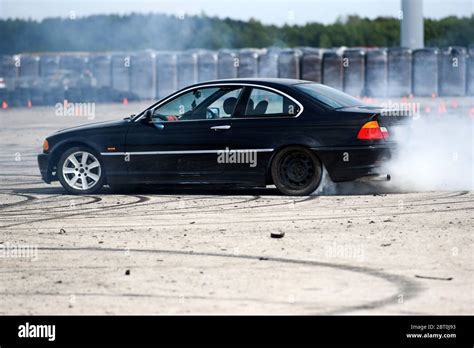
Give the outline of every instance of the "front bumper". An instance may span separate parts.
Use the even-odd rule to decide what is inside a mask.
[[[43,180],[44,181],[49,184],[52,180],[52,170],[50,165],[50,161],[51,155],[47,153],[42,153],[37,156],[38,165],[40,170],[41,176]]]
[[[382,166],[390,159],[395,148],[393,145],[387,145],[374,145],[347,147],[337,147],[317,148],[311,149],[317,152],[329,174],[331,180],[335,182],[352,181],[363,177],[382,174]]]

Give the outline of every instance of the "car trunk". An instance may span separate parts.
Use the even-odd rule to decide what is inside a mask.
[[[409,127],[412,118],[400,113],[395,110],[390,110],[388,111],[380,107],[372,106],[359,106],[357,107],[350,107],[337,109],[337,113],[342,116],[350,115],[357,119],[359,129],[366,123],[370,121],[377,121],[380,127],[384,127],[388,130],[389,138],[378,141],[382,143],[395,144],[395,140],[399,141],[409,133],[405,130]]]

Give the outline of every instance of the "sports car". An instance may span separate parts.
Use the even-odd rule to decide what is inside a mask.
[[[395,145],[389,134],[390,123],[386,122],[378,108],[365,105],[360,100],[330,87],[308,81],[288,79],[229,79],[203,82],[185,88],[174,93],[136,114],[117,121],[98,123],[62,130],[46,138],[38,161],[42,178],[47,184],[58,179],[67,192],[74,194],[89,194],[98,192],[106,184],[112,188],[150,184],[168,185],[189,184],[222,184],[243,187],[261,187],[274,184],[284,195],[309,195],[321,185],[324,169],[333,182],[349,181],[365,178],[390,178],[386,173],[381,173],[381,165],[390,157]]]

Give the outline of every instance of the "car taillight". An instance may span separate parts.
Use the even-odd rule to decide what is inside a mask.
[[[47,140],[44,140],[43,145],[43,149],[46,153],[49,149],[49,144]]]
[[[365,140],[389,139],[389,134],[387,129],[384,127],[380,127],[379,123],[376,121],[370,121],[366,123],[365,123],[359,131],[357,137],[358,139]]]

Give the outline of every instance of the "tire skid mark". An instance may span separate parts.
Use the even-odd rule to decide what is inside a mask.
[[[180,208],[181,209],[196,209],[193,211],[188,211],[188,212],[211,213],[220,213],[229,211],[251,209],[267,208],[271,207],[282,206],[288,205],[294,203],[295,205],[310,201],[311,199],[304,199],[299,201],[293,200],[293,202],[287,201],[279,203],[275,203],[259,205],[255,205],[238,207],[226,208],[215,210],[203,210],[198,207]],[[373,209],[400,208],[397,204],[392,206],[388,205],[386,206],[360,207],[351,206],[347,206],[343,208],[331,208],[331,210],[339,210],[358,209],[356,210]],[[474,202],[474,200],[470,200],[466,201],[437,202],[432,203],[408,205],[406,207],[429,206],[434,205],[467,203]],[[167,211],[164,215],[173,215],[183,213],[177,208],[172,211]],[[151,215],[140,215],[134,214],[134,217],[148,217]],[[163,212],[160,210],[146,210],[149,212]],[[221,204],[223,205],[236,204],[239,202],[232,202],[227,204]],[[397,215],[394,213],[386,213],[392,215]],[[159,214],[152,214],[155,215],[161,215]],[[258,201],[257,199],[252,201]],[[322,208],[319,205],[318,208]]]
[[[41,215],[47,214],[51,214],[69,211],[71,210],[63,210],[59,211],[57,210],[49,211],[49,210],[53,209],[57,209],[64,208],[64,205],[55,207],[47,206],[49,207],[43,207],[33,208],[30,204],[30,209],[12,210],[7,210],[2,212],[1,215],[8,216],[24,216],[32,214],[36,214],[30,212],[36,210],[40,211]],[[75,208],[91,204],[97,203],[103,200],[98,196],[83,195],[75,199],[76,200],[83,198],[91,198],[91,200],[89,201],[74,203]],[[46,200],[53,198],[56,198],[63,195],[55,195],[36,200],[32,205],[38,203],[42,203]],[[29,213],[22,214],[20,213],[27,211]],[[44,209],[49,209],[45,213]],[[85,209],[80,208],[84,211]]]
[[[370,267],[356,266],[318,261],[284,258],[280,257],[273,257],[265,255],[265,262],[270,262],[292,264],[316,267],[322,267],[358,273],[382,279],[396,286],[396,292],[391,296],[357,305],[341,307],[322,314],[336,314],[353,312],[358,310],[377,309],[388,305],[397,303],[399,294],[403,294],[404,301],[413,299],[421,293],[423,288],[419,283],[405,276],[387,273]],[[261,256],[249,255],[240,255],[210,252],[205,252],[185,251],[165,249],[128,249],[132,252],[188,256],[205,257],[226,258],[256,261],[260,261]],[[123,249],[117,248],[77,247],[66,247],[62,248],[50,247],[39,247],[38,250],[47,251],[71,252],[76,251],[99,252],[123,252]]]
[[[452,198],[465,195],[469,193],[469,191],[463,191],[462,193],[454,194],[453,195],[449,194],[445,194],[429,197],[408,200],[404,200],[404,206],[418,206],[418,204],[414,205],[408,205],[409,203],[420,202],[424,202]],[[318,205],[322,208],[328,208],[332,210],[336,210],[353,209],[355,208],[360,209],[369,209],[382,208],[399,207],[399,205],[386,205],[382,206],[378,205],[363,205],[359,203],[357,206],[350,205],[343,207],[335,207],[329,204]],[[322,196],[325,197],[337,197],[335,196]],[[454,201],[457,202],[467,202],[465,201]],[[442,202],[438,204],[443,204]]]
[[[220,212],[232,210],[252,209],[263,208],[288,205],[293,203],[298,204],[305,203],[319,198],[319,196],[309,196],[305,198],[300,200],[291,200],[290,197],[286,198],[284,202],[274,203],[259,205],[254,205],[246,207],[235,207],[228,209],[211,210],[207,211],[199,210],[199,212],[210,212],[208,213],[216,212]],[[399,205],[385,206],[379,206],[381,205],[373,206],[354,206],[354,205],[342,207],[333,207],[329,205],[324,205],[322,206],[318,206],[318,208],[330,208],[331,210],[335,210],[360,209],[388,208],[394,207],[395,208],[399,207]],[[413,202],[433,200],[431,198],[422,199],[409,201],[409,203]],[[446,202],[450,204],[463,203],[467,201],[456,201],[454,202]],[[139,216],[145,217],[148,215],[134,215]],[[173,212],[167,212],[167,214],[173,214]],[[437,203],[434,204],[444,204],[443,202]],[[468,193],[467,190],[464,194]],[[418,206],[417,204],[412,206]],[[425,205],[430,205],[429,203]],[[195,208],[192,207],[188,209]]]
[[[263,197],[258,195],[245,200],[220,204],[213,204],[202,206],[197,205],[192,207],[178,208],[174,209],[175,211],[168,212],[165,214],[181,214],[182,210],[186,210],[195,209],[192,211],[188,211],[189,213],[193,212],[206,213],[217,213],[231,210],[248,209],[261,208],[261,207],[265,208],[270,207],[287,205],[292,203],[288,201],[277,203],[273,203],[254,206],[244,207],[236,207],[220,209],[210,210],[202,210],[202,208],[206,208],[213,207],[217,205],[221,206],[235,204],[240,204],[252,202],[257,201],[257,202],[263,199]],[[300,200],[293,200],[294,204],[301,203],[312,200],[316,199],[317,197],[310,196]],[[136,216],[140,216],[145,217],[149,215],[133,215]],[[151,211],[158,211],[156,210],[148,210]],[[181,210],[179,212],[176,210]]]
[[[397,205],[376,205],[372,206],[355,206],[337,207],[323,206],[323,208],[331,209],[332,210],[339,210],[356,209],[360,210],[373,209],[399,208],[401,206]],[[412,202],[411,201],[407,201],[409,202],[404,204],[405,207],[409,207],[430,206],[434,205],[453,204],[458,204],[469,203],[474,202],[474,199],[466,199],[468,200],[463,200],[443,202],[424,203],[418,204],[407,204]],[[425,199],[427,200],[423,200],[423,201],[427,201],[430,199]]]
[[[0,226],[0,227],[5,228],[13,227],[15,226],[34,223],[39,222],[48,221],[82,215],[83,213],[82,211],[74,213],[61,215],[57,216],[54,216],[41,219],[26,221]],[[104,207],[96,208],[103,210],[113,209],[111,208],[117,209],[132,205],[137,204],[148,201],[149,199],[148,197],[136,195],[131,196],[139,199],[134,202],[129,202],[119,205],[112,205]]]
[[[17,202],[0,204],[0,209],[3,209],[11,207],[25,204],[30,203],[37,199],[35,196],[30,195],[26,194],[14,193],[5,193],[5,195],[13,196],[17,196],[26,198],[27,199]]]
[[[202,300],[210,301],[239,302],[253,302],[263,304],[271,304],[293,306],[296,304],[306,306],[313,304],[308,302],[294,302],[290,303],[283,301],[274,301],[257,298],[247,298],[229,297],[225,298],[221,297],[211,297],[191,295],[183,296],[185,299]],[[176,299],[176,296],[161,294],[151,294],[129,293],[114,294],[108,293],[97,293],[91,292],[85,293],[75,292],[74,297],[91,297],[114,298],[133,298]],[[60,296],[69,297],[71,294],[67,294],[55,292],[39,292],[29,293],[25,292],[21,293],[15,292],[17,293],[0,292],[0,295],[5,296],[47,296],[56,297]]]
[[[229,211],[241,209],[245,209],[259,207],[269,207],[286,205],[290,204],[289,202],[275,203],[267,204],[259,206],[243,207],[237,207],[220,209],[206,210],[202,209],[212,207],[218,205],[220,206],[234,204],[241,204],[259,200],[262,197],[258,196],[254,196],[245,200],[234,202],[223,203],[221,204],[217,203],[204,206],[197,205],[192,207],[175,208],[171,211],[166,212],[166,215],[176,215],[184,213],[182,212],[191,213],[219,213],[225,211]],[[141,204],[141,206],[169,203],[176,203],[183,200],[172,200],[174,201],[162,202],[156,202],[144,204]],[[314,199],[315,198],[306,198],[300,201],[294,201],[296,205],[297,203]],[[140,215],[134,214],[134,217],[149,217],[151,215]],[[103,211],[96,211],[97,215],[93,216],[96,218],[100,218],[100,213]],[[158,210],[146,210],[150,212],[162,211],[157,209]],[[197,199],[193,197],[186,200],[192,200]],[[116,207],[118,208],[122,208],[122,205]],[[160,214],[152,214],[156,216]]]
[[[315,221],[348,219],[367,218],[373,218],[374,214],[359,215],[330,216],[322,217],[294,218],[288,218],[280,219],[274,218],[270,220],[249,220],[243,221],[241,220],[228,222],[234,224],[245,224],[287,222],[289,220],[297,222],[302,221]],[[379,215],[376,217],[381,218],[394,216],[424,214],[469,210],[474,210],[474,207],[470,208],[466,208],[430,211],[411,212],[389,213]],[[155,224],[154,221],[152,226],[156,228],[161,227],[170,227],[189,226],[189,222],[178,223],[175,219],[160,219],[160,221],[165,223]],[[213,225],[221,224],[221,222],[204,222],[196,221],[194,226]],[[109,226],[104,226],[95,224],[95,226],[83,226],[82,229],[86,230],[90,228],[105,228]],[[25,222],[10,225],[6,227],[13,227],[19,225],[35,222],[39,222],[43,220],[37,220],[39,221]],[[134,225],[114,225],[114,228],[129,228]],[[43,219],[46,220],[53,220],[61,217],[55,217],[48,219]],[[170,224],[165,222],[172,221]],[[78,215],[77,213],[70,216]],[[20,229],[11,229],[14,230],[22,230]],[[1,228],[6,226],[0,226]],[[162,217],[166,215],[161,215]]]
[[[361,215],[359,212],[359,214],[316,217],[310,217],[304,218],[292,217],[291,221],[311,221],[332,220],[352,218],[352,219],[363,218],[373,218],[374,213]],[[378,215],[379,218],[383,217],[408,215],[425,214],[443,212],[449,212],[467,210],[472,210],[474,207],[467,207],[465,208],[438,210],[426,211],[402,212],[388,212]],[[5,228],[38,222],[54,220],[63,218],[74,217],[82,214],[82,212],[69,214],[30,221],[21,222],[3,226]],[[291,218],[282,218],[284,219],[273,218],[270,220],[260,219],[232,221],[232,223],[240,224],[251,223],[261,223],[284,222]],[[104,207],[98,209],[95,213],[100,213],[105,210],[114,209],[123,209],[128,207],[131,205],[139,203],[139,201],[118,205],[111,205]],[[153,225],[153,226],[157,227],[184,226],[189,224],[187,223],[178,223],[173,219],[164,219],[165,224]],[[222,213],[223,210],[211,210],[207,211],[201,210],[196,210],[196,212],[203,213]],[[181,214],[182,212],[167,212],[163,214],[152,214],[155,216],[159,216],[163,217],[167,215]],[[197,225],[214,225],[214,222],[197,222]],[[136,215],[135,213],[134,217],[150,217],[147,215]],[[156,204],[156,202],[153,203],[141,204],[142,207],[143,205]],[[173,220],[172,224],[166,223],[169,220]],[[290,204],[286,202],[278,205]],[[101,218],[97,214],[94,218]],[[234,208],[231,210],[241,209],[243,208]],[[177,201],[169,201],[173,203]],[[224,209],[228,211],[229,209]]]
[[[366,214],[364,215],[358,214],[356,215],[340,215],[336,216],[314,217],[301,218],[293,217],[289,218],[285,217],[281,219],[275,217],[270,220],[262,219],[227,221],[228,223],[237,224],[246,224],[265,223],[286,222],[289,220],[297,222],[300,221],[312,221],[333,220],[346,219],[369,218],[373,218],[375,214]],[[377,215],[378,218],[395,216],[408,215],[425,214],[445,212],[472,210],[474,209],[474,207],[467,208],[451,209],[444,210],[409,212],[394,212]],[[154,227],[188,226],[189,222],[180,223],[174,219],[168,219],[174,221],[169,224],[153,224]],[[207,225],[214,225],[222,223],[220,222],[204,222],[196,221],[194,226]],[[163,217],[167,215],[165,214],[160,216]]]
[[[148,203],[141,204],[141,206],[144,206],[160,204],[177,203],[194,199],[195,198],[189,198],[185,199],[176,199],[169,201],[156,201]],[[249,198],[251,199],[247,199],[235,202],[221,203],[214,203],[207,206],[213,206],[218,205],[220,206],[234,204],[238,204],[250,202],[257,199],[258,198]],[[188,207],[178,207],[172,209],[176,210],[180,210],[180,214],[183,210],[190,209],[192,209]],[[94,207],[93,207],[83,209],[81,210],[86,210],[99,209]],[[148,197],[147,196],[148,200],[150,200],[155,197],[151,196],[152,197]],[[151,211],[156,211],[154,210],[148,210]],[[136,215],[134,214],[134,216],[138,216]],[[97,212],[100,213],[100,211]]]
[[[220,203],[214,203],[207,206],[197,206],[198,209],[202,207],[209,207],[217,205],[221,206],[226,205],[247,203],[259,199],[259,196],[255,196],[244,200],[234,202]],[[93,212],[99,215],[93,216],[98,218],[102,210],[100,209],[114,207],[118,209],[122,208],[125,204],[120,205],[109,205],[105,207],[101,207],[81,208],[81,211],[90,210],[97,210]],[[185,200],[182,199],[172,199],[174,200],[153,202],[141,204],[141,206],[160,204],[175,203],[180,202]],[[174,208],[177,214],[181,214],[185,210],[191,209],[197,207],[186,207],[182,208],[178,207],[179,208]],[[70,210],[64,210],[60,211],[56,210],[47,214],[55,216],[55,214],[68,211]],[[1,215],[8,216],[25,216],[30,214],[3,214]],[[185,199],[186,200],[195,200],[196,196]],[[81,204],[82,206],[88,204],[95,203],[93,202],[88,202]],[[143,196],[147,202],[151,198]],[[34,208],[33,210],[42,210],[39,208]],[[82,196],[85,197],[94,197],[96,196]],[[41,212],[43,216],[45,212]],[[77,203],[76,207],[80,205]],[[103,199],[96,197],[100,200]],[[141,202],[135,202],[136,204]],[[148,210],[151,211],[156,211],[154,210]],[[134,197],[139,197],[138,195]],[[11,211],[6,211],[8,213]]]

